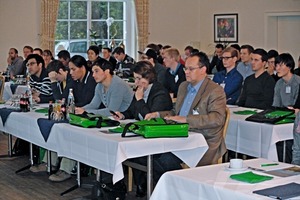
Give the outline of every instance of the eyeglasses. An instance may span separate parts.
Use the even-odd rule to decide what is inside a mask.
[[[26,66],[27,67],[31,66],[35,64],[37,64],[37,62],[29,62],[31,63],[27,63]]]
[[[232,56],[228,57],[220,57],[221,60],[227,60],[234,57],[235,56]]]
[[[183,71],[190,71],[191,72],[197,69],[199,69],[203,66],[199,67],[186,67],[182,68],[185,70]]]

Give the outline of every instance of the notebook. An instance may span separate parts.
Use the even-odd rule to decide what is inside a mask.
[[[287,184],[274,187],[264,189],[260,190],[253,191],[253,193],[254,193],[276,199],[287,199],[295,197],[300,196],[300,184],[294,183],[291,183]]]

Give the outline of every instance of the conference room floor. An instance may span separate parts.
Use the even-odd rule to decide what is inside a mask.
[[[33,173],[28,170],[23,171],[18,174],[15,173],[15,171],[29,164],[29,157],[25,156],[19,156],[21,157],[4,158],[0,158],[0,200],[8,199],[13,200],[25,200],[34,199],[38,200],[40,199],[55,200],[59,199],[64,200],[85,200],[91,198],[87,198],[91,193],[91,189],[79,188],[63,196],[59,194],[72,186],[76,183],[76,177],[74,176],[70,179],[61,183],[54,183],[48,180],[48,175],[45,173]],[[7,154],[7,135],[0,132],[0,155]],[[147,198],[135,198],[135,191],[134,191],[127,194],[127,200],[131,200],[136,199],[143,200]],[[95,175],[87,178],[83,178],[83,183],[91,182],[95,179]]]

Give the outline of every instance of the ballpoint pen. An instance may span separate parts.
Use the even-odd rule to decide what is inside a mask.
[[[261,164],[261,167],[273,166],[280,165],[277,163],[268,163],[264,164]]]

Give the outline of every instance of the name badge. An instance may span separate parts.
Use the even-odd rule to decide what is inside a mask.
[[[287,94],[291,93],[291,86],[286,86],[286,92]]]
[[[199,114],[198,110],[194,109],[193,110],[193,115],[199,115]]]
[[[225,83],[224,82],[219,85],[224,89],[225,87]]]
[[[177,74],[175,77],[175,82],[177,82],[179,78]]]

